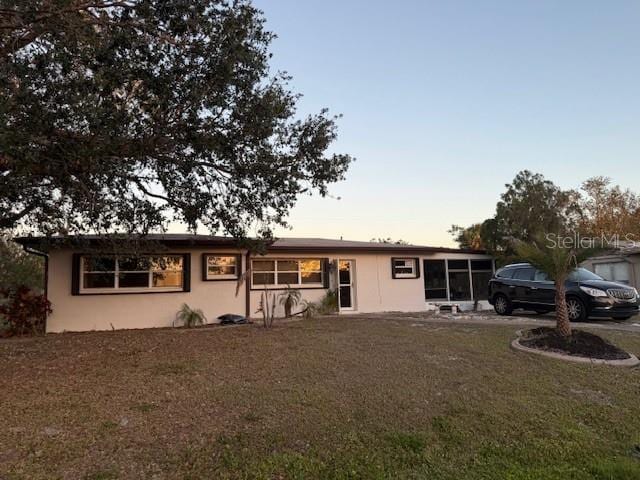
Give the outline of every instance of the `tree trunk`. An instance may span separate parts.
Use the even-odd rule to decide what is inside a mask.
[[[556,319],[557,323],[556,328],[560,335],[567,337],[567,336],[571,336],[571,326],[568,313],[566,301],[565,278],[556,281],[556,292],[555,296],[556,312]]]

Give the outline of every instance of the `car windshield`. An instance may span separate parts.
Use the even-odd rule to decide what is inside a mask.
[[[568,279],[571,281],[580,281],[599,280],[603,280],[603,278],[588,270],[584,268],[578,268],[569,274]]]

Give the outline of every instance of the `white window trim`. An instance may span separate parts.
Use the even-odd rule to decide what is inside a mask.
[[[598,275],[599,275],[596,271],[598,266],[606,266],[610,268],[613,274],[613,266],[621,264],[627,266],[628,280],[622,280],[612,279],[607,281],[622,283],[628,285],[633,285],[633,271],[632,264],[628,262],[623,259],[612,259],[607,261],[597,261],[593,262],[593,272]]]
[[[205,260],[204,259],[205,279],[208,280],[238,280],[240,273],[240,268],[242,262],[240,258],[240,263],[238,263],[239,258],[237,254],[223,253],[218,254],[216,253],[209,254],[204,254]],[[230,257],[234,258],[235,264],[233,265],[235,268],[235,274],[209,274],[209,266],[208,259],[211,257]]]
[[[282,290],[287,288],[287,285],[292,288],[301,289],[311,289],[324,288],[324,283],[323,258],[300,257],[298,258],[257,258],[251,259],[251,290],[264,290],[265,288],[269,290]],[[312,283],[302,283],[301,261],[320,261],[320,269],[311,273],[320,273],[321,281]],[[278,273],[297,273],[298,277],[298,283],[294,284],[278,283]],[[274,270],[253,271],[253,261],[270,261],[274,262]],[[254,283],[254,274],[274,274],[274,284],[270,284]],[[278,262],[297,262],[298,266],[297,271],[289,270],[278,270]]]
[[[79,287],[78,291],[80,295],[99,294],[128,293],[163,292],[179,292],[184,291],[184,287],[185,279],[184,256],[180,255],[141,255],[141,257],[156,257],[169,256],[167,257],[180,256],[183,260],[183,266],[182,270],[153,270],[151,267],[148,271],[148,287],[119,287],[119,273],[142,273],[146,271],[125,270],[121,271],[119,268],[118,256],[115,256],[115,271],[97,272],[93,273],[114,273],[114,287],[92,288],[88,288],[84,287],[84,274],[92,273],[85,270],[85,261],[87,257],[96,256],[108,257],[110,255],[81,255],[80,260],[79,276],[78,283]],[[173,273],[178,272],[182,273],[182,285],[176,287],[172,286],[164,287],[156,287],[152,286],[154,272],[166,272]]]
[[[410,257],[392,257],[392,278],[397,279],[405,279],[407,278],[414,279],[418,278],[418,266],[417,264],[419,260],[418,258]],[[400,273],[396,272],[396,267],[395,262],[397,261],[410,262],[412,271],[411,273]],[[405,266],[400,268],[407,268],[406,263]]]

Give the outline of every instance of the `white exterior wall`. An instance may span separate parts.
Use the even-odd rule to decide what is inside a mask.
[[[238,250],[205,248],[191,249],[171,248],[170,253],[191,253],[191,290],[187,292],[72,295],[72,250],[61,250],[50,252],[49,259],[48,299],[52,302],[53,313],[47,318],[47,332],[80,331],[162,327],[173,327],[176,313],[184,302],[191,307],[203,310],[209,323],[216,323],[218,316],[227,313],[246,315],[246,281],[236,296],[237,280],[215,281],[202,281],[202,253],[242,254],[242,272],[246,270],[246,255]],[[253,258],[328,258],[331,263],[340,259],[355,261],[355,281],[354,310],[345,313],[367,313],[396,311],[409,312],[423,311],[435,307],[425,301],[423,259],[491,259],[485,255],[454,253],[441,253],[420,256],[398,252],[390,253],[373,253],[341,254],[321,253],[270,254]],[[420,277],[415,279],[392,278],[391,257],[419,259]],[[311,302],[318,302],[327,292],[325,288],[301,289],[302,299]],[[249,291],[250,305],[249,317],[259,319],[258,307],[262,290]],[[336,289],[337,272],[331,271],[330,288]],[[283,307],[277,304],[276,316],[284,316]],[[283,290],[272,290],[277,295]]]
[[[191,291],[187,292],[72,295],[72,252],[68,250],[53,251],[49,254],[48,297],[52,304],[53,313],[47,318],[47,332],[78,331],[170,327],[174,325],[175,315],[184,302],[192,308],[202,309],[209,323],[217,323],[216,317],[226,313],[245,315],[246,302],[244,289],[241,289],[236,297],[236,280],[220,281],[202,281],[202,253],[238,254],[242,252],[230,250],[171,248],[170,253],[191,253]],[[245,256],[242,257],[244,271]]]
[[[429,255],[418,256],[411,254],[394,253],[362,254],[338,254],[327,252],[308,254],[270,254],[254,258],[274,259],[283,258],[328,258],[330,262],[338,260],[355,260],[355,290],[354,311],[342,312],[346,314],[355,313],[368,313],[397,311],[404,312],[414,312],[423,311],[436,306],[425,301],[423,259],[492,259],[486,255],[457,253],[440,253]],[[420,278],[392,278],[391,258],[419,258]],[[308,289],[300,288],[304,300],[311,302],[317,302],[326,294],[326,289]],[[263,290],[258,289],[250,291],[251,317],[260,317],[256,313]],[[330,289],[336,289],[336,272],[331,272]],[[276,316],[284,316],[284,311],[282,306],[277,305]],[[470,308],[474,302],[454,302],[458,304],[468,303]],[[269,290],[277,295],[283,290]],[[488,302],[482,301],[482,306],[489,307]],[[302,309],[297,307],[294,312]]]
[[[352,254],[318,253],[308,254],[299,253],[295,254],[270,254],[254,258],[273,259],[296,258],[328,258],[330,262],[337,260],[355,260],[355,308],[353,313],[365,313],[389,311],[420,311],[425,309],[423,283],[422,278],[414,279],[391,279],[391,256],[400,257],[400,255],[380,254]],[[326,294],[327,289],[320,288],[300,289],[303,299],[310,302],[317,302]],[[263,290],[259,288],[250,292],[252,317],[260,317],[255,312],[258,307]],[[330,288],[335,290],[337,272],[331,271]],[[284,311],[282,306],[277,305],[276,316],[284,316]],[[277,296],[282,290],[269,289]],[[298,308],[293,311],[302,309]]]

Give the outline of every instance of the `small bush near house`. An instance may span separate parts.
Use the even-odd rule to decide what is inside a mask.
[[[318,302],[305,302],[306,306],[304,313],[305,318],[311,318],[316,315],[330,315],[338,312],[338,298],[336,290],[328,290],[323,298]]]
[[[285,313],[285,318],[291,317],[293,308],[297,306],[301,301],[301,294],[300,290],[294,289],[287,285],[286,290],[282,292],[279,296],[279,303],[283,306]]]
[[[44,296],[35,292],[28,287],[21,286],[14,289],[3,289],[0,293],[0,335],[7,336],[38,334],[44,333],[45,319],[47,314],[51,312],[51,304]]]
[[[185,327],[189,328],[206,323],[206,318],[202,310],[198,309],[193,309],[184,302],[181,308],[176,315],[176,320]]]

